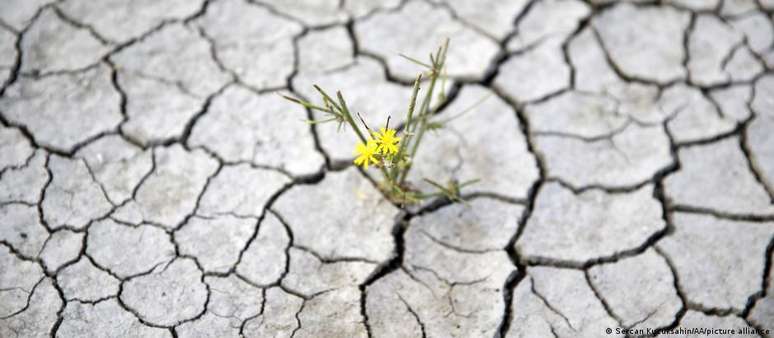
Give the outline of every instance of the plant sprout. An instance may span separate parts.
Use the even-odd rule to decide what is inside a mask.
[[[349,126],[359,138],[354,150],[355,157],[354,164],[366,170],[374,166],[381,172],[382,178],[379,187],[387,197],[395,203],[403,205],[417,203],[423,199],[443,196],[452,201],[461,201],[460,192],[462,188],[478,181],[474,180],[460,183],[453,180],[444,185],[429,178],[422,179],[438,190],[427,193],[419,191],[406,181],[420,145],[428,130],[442,129],[444,124],[468,111],[469,109],[445,121],[430,121],[441,104],[431,105],[436,86],[440,86],[437,99],[440,104],[446,101],[445,84],[445,65],[449,42],[448,38],[435,52],[429,54],[429,64],[401,54],[400,56],[426,69],[415,78],[406,113],[406,120],[401,128],[391,128],[389,116],[383,127],[372,130],[360,114],[356,114],[359,125],[340,91],[336,92],[335,98],[317,85],[313,86],[321,96],[322,104],[315,104],[298,98],[283,96],[283,97],[310,110],[321,112],[326,116],[320,120],[308,121],[313,124],[333,122]],[[419,92],[423,77],[428,77],[429,85],[417,107]]]

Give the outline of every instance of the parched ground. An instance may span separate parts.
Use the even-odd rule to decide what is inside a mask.
[[[774,329],[774,23],[773,0],[663,0],[659,1],[501,0],[292,0],[0,0],[0,337],[601,337],[607,329],[741,328]],[[374,123],[402,116],[417,67],[397,55],[424,56],[446,37],[450,37],[448,98],[438,118],[454,115],[486,96],[486,101],[427,140],[418,154],[413,179],[478,179],[465,205],[436,201],[420,207],[400,208],[384,200],[366,173],[351,166],[353,137],[331,125],[308,125],[302,121],[315,116],[279,98],[277,92],[313,98],[312,84],[344,92],[353,108]]]

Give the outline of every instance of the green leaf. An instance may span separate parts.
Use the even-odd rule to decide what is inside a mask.
[[[295,103],[298,104],[304,105],[303,101],[297,98],[292,97],[287,95],[282,94],[278,94],[282,97],[287,100]]]
[[[426,129],[430,131],[437,131],[443,129],[445,126],[445,124],[441,122],[428,122],[426,126]]]
[[[480,182],[480,179],[474,179],[458,184],[458,186],[460,189],[467,186],[472,185],[476,183]]]
[[[306,123],[312,125],[317,124],[321,124],[325,123],[340,120],[336,117],[330,117],[332,118],[317,120],[305,120]]]
[[[321,111],[325,112],[329,112],[327,108],[321,107],[307,101],[298,98],[287,96],[288,95],[279,94],[280,96],[289,101],[297,104],[309,109]]]
[[[399,53],[398,55],[406,59],[411,62],[423,67],[430,69],[432,69],[432,66],[418,60],[418,59]]]
[[[437,188],[441,193],[451,201],[458,202],[462,201],[460,198],[459,192],[454,183],[450,181],[449,187],[445,187],[439,183],[423,177],[423,180]]]
[[[312,86],[322,95],[322,96],[324,100],[325,101],[330,104],[337,110],[341,112],[342,112],[342,108],[338,106],[334,100],[321,88],[317,85],[316,84]]]

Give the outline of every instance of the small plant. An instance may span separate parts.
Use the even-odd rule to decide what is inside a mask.
[[[443,196],[453,201],[461,201],[460,192],[463,187],[475,183],[476,180],[460,183],[453,181],[442,184],[427,178],[422,179],[438,190],[433,192],[420,192],[406,181],[413,164],[413,160],[427,131],[441,129],[446,121],[440,122],[431,121],[439,106],[447,99],[445,91],[445,64],[448,45],[448,40],[429,56],[429,64],[401,54],[406,59],[426,69],[416,77],[406,112],[406,119],[402,127],[391,128],[389,116],[383,127],[373,130],[359,113],[355,114],[363,129],[358,125],[341,92],[337,90],[335,99],[319,86],[314,86],[321,96],[322,104],[315,104],[301,99],[285,96],[283,97],[308,109],[321,112],[327,116],[321,120],[308,121],[313,124],[335,122],[340,126],[349,125],[360,140],[354,148],[354,164],[366,170],[372,167],[378,168],[383,177],[379,187],[391,201],[398,204],[413,204],[427,198]],[[417,107],[418,94],[424,75],[429,85]],[[441,85],[437,95],[438,103],[434,105],[431,103],[437,85]]]

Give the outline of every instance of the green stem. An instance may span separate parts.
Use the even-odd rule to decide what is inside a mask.
[[[418,94],[420,82],[421,82],[422,74],[420,73],[417,77],[414,83],[410,100],[407,112],[407,118],[404,130],[403,142],[400,143],[400,146],[395,158],[399,160],[401,159],[407,143],[410,141],[410,128],[413,121],[413,114],[415,107],[416,103],[416,99]],[[391,173],[393,178],[397,179],[399,169],[397,165],[395,165]]]
[[[366,145],[367,140],[355,122],[350,111],[349,111],[345,101],[341,92],[337,92],[337,94],[341,108],[341,112],[344,114],[347,121],[356,133],[362,142]],[[379,166],[379,167],[383,175],[388,182],[393,186],[393,182],[390,177],[384,166],[385,165]]]
[[[435,85],[437,80],[444,68],[449,41],[447,38],[443,45],[438,50],[435,59],[431,54],[430,58],[433,66],[431,74],[431,83],[427,93],[423,100],[419,113],[420,113],[420,123],[417,136],[413,143],[409,158],[410,159],[405,170],[401,173],[400,186],[404,183],[412,166],[418,147],[426,130],[430,107]]]
[[[356,133],[362,142],[365,144],[367,143],[367,139],[364,136],[355,122],[350,112],[347,107],[342,95],[341,92],[336,92],[341,106],[341,112],[344,114],[347,121]]]
[[[400,175],[399,184],[403,184],[405,181],[410,170],[419,145],[426,129],[427,118],[430,102],[431,101],[438,74],[436,70],[433,70],[431,77],[430,85],[421,105],[419,112],[419,126],[413,130],[418,130],[416,137],[413,141],[407,166]]]

